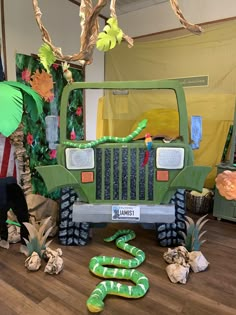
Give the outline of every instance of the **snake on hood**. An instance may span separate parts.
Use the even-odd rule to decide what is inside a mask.
[[[73,147],[80,149],[92,148],[93,147],[100,144],[110,142],[121,143],[125,143],[129,142],[139,135],[142,130],[146,127],[147,123],[147,119],[145,119],[138,123],[138,124],[137,128],[131,133],[128,136],[124,137],[104,136],[103,137],[93,141],[86,143],[77,143],[69,141],[66,141],[62,142],[63,144],[68,146]]]
[[[129,230],[119,230],[112,236],[104,239],[105,242],[110,242],[116,240],[116,246],[134,256],[134,258],[124,259],[116,257],[102,256],[96,256],[91,259],[89,264],[89,268],[92,273],[100,277],[114,279],[114,278],[127,280],[131,280],[135,285],[125,285],[112,280],[105,280],[99,283],[91,294],[87,301],[87,307],[90,312],[101,312],[105,306],[103,301],[108,294],[113,295],[117,295],[122,297],[135,299],[143,297],[147,292],[149,288],[149,282],[147,277],[142,273],[134,269],[140,265],[145,259],[145,253],[140,249],[127,243],[129,241],[136,237],[134,231],[127,229]],[[116,268],[108,268],[109,264],[118,267]]]

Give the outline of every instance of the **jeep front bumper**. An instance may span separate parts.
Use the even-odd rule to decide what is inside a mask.
[[[113,223],[117,222],[140,223],[173,223],[175,220],[175,204],[161,205],[139,205],[140,211],[140,216],[139,220],[135,220],[131,218],[125,219],[121,218],[114,219],[112,216],[112,204],[92,204],[84,203],[77,201],[73,204],[72,221],[75,222],[85,222],[96,223],[113,222]],[[127,206],[133,206],[132,204]]]

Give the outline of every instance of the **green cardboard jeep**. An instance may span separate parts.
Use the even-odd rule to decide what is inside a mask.
[[[194,166],[193,153],[189,140],[188,120],[184,90],[178,80],[154,80],[150,81],[104,82],[99,83],[77,82],[68,85],[64,88],[61,101],[60,116],[60,139],[57,149],[57,157],[58,165],[36,167],[38,171],[44,180],[49,192],[57,188],[73,187],[78,197],[73,204],[72,216],[71,221],[80,224],[86,222],[93,224],[108,222],[119,222],[140,223],[146,226],[155,226],[157,237],[162,245],[171,245],[171,243],[178,243],[180,236],[177,231],[185,229],[184,219],[185,209],[185,189],[201,191],[206,177],[210,170],[208,166]],[[168,90],[174,94],[179,115],[179,137],[171,141],[164,141],[160,138],[152,138],[152,147],[149,153],[148,163],[143,167],[142,163],[147,149],[145,145],[144,139],[133,140],[146,125],[146,121],[141,121],[136,130],[126,137],[122,138],[107,136],[95,141],[85,141],[69,140],[66,124],[69,94],[78,89],[98,89],[123,92],[144,90],[149,91],[159,90],[164,93]]]

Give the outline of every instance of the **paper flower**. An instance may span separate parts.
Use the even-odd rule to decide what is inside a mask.
[[[27,143],[30,145],[32,145],[33,141],[33,135],[29,133],[28,132],[26,139],[27,137]]]
[[[57,154],[57,151],[55,149],[51,149],[53,150],[50,150],[49,154],[50,158],[51,159],[55,159]]]
[[[24,69],[26,70],[23,70],[21,75],[22,79],[23,80],[27,82],[29,82],[31,77],[31,71],[30,73],[29,69]]]
[[[79,116],[83,115],[82,114],[82,107],[78,107],[76,111],[76,115]]]
[[[55,63],[51,66],[56,70],[57,70],[59,66],[60,65]]]
[[[230,200],[236,199],[236,172],[232,172],[228,170],[227,170],[222,173],[218,174],[215,180],[216,184],[216,186],[220,194],[221,195],[227,199]]]
[[[70,138],[71,140],[75,140],[76,138],[76,134],[74,130],[75,129],[73,129],[70,134]]]
[[[53,93],[48,99],[48,102],[52,102],[54,98],[54,97]]]
[[[46,101],[51,101],[54,96],[53,91],[52,93],[53,85],[52,75],[49,74],[43,70],[40,73],[38,69],[37,69],[35,73],[31,76],[31,80],[30,83],[33,89]]]

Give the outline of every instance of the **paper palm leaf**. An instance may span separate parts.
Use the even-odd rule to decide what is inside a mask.
[[[43,111],[43,105],[44,105],[42,97],[32,88],[22,83],[13,81],[5,81],[4,83],[13,87],[13,88],[20,89],[24,97],[24,101],[26,108],[27,112],[29,113],[31,118],[33,121],[37,121],[39,117],[39,116]]]
[[[23,108],[23,96],[20,90],[12,88],[13,87],[9,86],[2,82],[0,82],[0,133],[1,133],[6,137],[10,136],[18,127],[20,123],[22,118]]]
[[[48,73],[50,73],[50,67],[56,60],[56,58],[51,48],[48,44],[44,43],[39,49],[39,54],[40,61]]]
[[[114,48],[118,42],[120,44],[122,40],[123,34],[122,30],[119,28],[117,19],[115,18],[111,18],[107,20],[107,25],[104,27],[103,32],[99,33],[98,38],[96,45],[97,49],[101,51],[107,51]]]
[[[22,83],[18,82],[9,81],[0,82],[0,133],[7,137],[11,135],[18,127],[21,122],[25,102],[25,104],[28,112],[33,120],[37,120],[43,109],[43,102],[41,97],[31,88]]]

